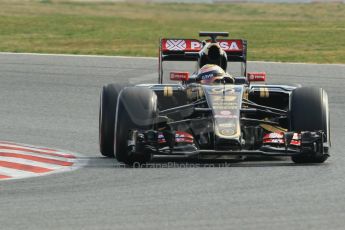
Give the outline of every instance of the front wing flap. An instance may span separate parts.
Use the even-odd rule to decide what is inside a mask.
[[[282,156],[307,155],[322,155],[328,153],[328,147],[324,146],[325,134],[323,131],[319,131],[313,132],[307,131],[299,133],[287,132],[278,134],[276,133],[271,133],[271,135],[263,139],[263,143],[260,148],[252,150],[247,149],[229,150],[199,149],[193,141],[193,137],[189,134],[181,132],[170,131],[165,133],[151,130],[147,131],[135,131],[132,140],[128,140],[128,147],[132,152],[132,154],[142,154],[142,152],[149,153],[154,157],[174,157],[195,158],[204,159],[202,158],[226,159],[230,156],[258,156],[262,155],[267,156]]]

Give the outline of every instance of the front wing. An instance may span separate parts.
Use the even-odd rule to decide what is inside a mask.
[[[150,130],[142,132],[137,131],[133,131],[131,135],[132,139],[128,141],[128,147],[130,151],[130,154],[150,154],[154,158],[184,158],[207,159],[231,159],[237,156],[280,156],[311,155],[323,155],[328,153],[328,147],[324,143],[325,135],[323,131],[312,132],[308,131],[299,133],[288,132],[282,133],[270,133],[263,138],[262,146],[257,149],[201,149],[192,141],[190,133],[183,136],[180,131],[177,135],[168,135],[155,131]],[[164,139],[162,142],[162,134]]]

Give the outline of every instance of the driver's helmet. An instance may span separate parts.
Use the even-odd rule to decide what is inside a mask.
[[[197,72],[196,82],[203,84],[217,84],[221,83],[232,84],[234,83],[234,80],[232,76],[225,72],[222,68],[217,65],[209,64],[205,65],[199,69],[198,74]]]

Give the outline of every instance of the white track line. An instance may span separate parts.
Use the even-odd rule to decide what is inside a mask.
[[[0,167],[0,175],[5,175],[10,177],[12,177],[8,179],[18,178],[33,177],[37,176],[37,173],[30,172],[18,170],[17,169],[13,169],[4,167]],[[1,182],[1,178],[0,180]]]
[[[113,58],[132,59],[144,59],[153,60],[157,60],[157,58],[153,57],[144,57],[140,56],[136,57],[130,56],[120,56],[102,55],[91,55],[73,54],[56,54],[38,53],[23,53],[5,52],[0,52],[0,55],[24,55],[43,56],[47,56],[66,57],[90,57],[95,58],[93,57],[100,58]]]
[[[69,158],[61,157],[57,156],[45,155],[38,153],[33,153],[24,151],[16,150],[6,150],[0,149],[0,154],[2,153],[6,153],[21,154],[29,156],[40,157],[53,160],[56,160],[68,162],[74,162],[75,160],[75,158]]]
[[[57,150],[49,150],[45,148],[35,147],[30,146],[26,145],[27,146],[23,145],[7,144],[8,143],[4,144],[0,143],[0,150],[6,151],[7,150],[12,150],[25,151],[31,153],[37,153],[43,155],[50,156],[61,157],[66,158],[73,157],[73,155],[68,153],[60,152]]]
[[[0,52],[0,55],[24,55],[41,56],[45,56],[66,57],[80,57],[101,58],[110,58],[119,59],[117,58],[124,59],[140,59],[153,60],[157,60],[157,58],[155,57],[145,57],[137,56],[139,57],[131,56],[120,56],[100,55],[92,55],[72,54],[55,54],[35,53],[24,53],[4,52]],[[283,64],[304,65],[328,65],[332,66],[336,65],[337,66],[341,66],[345,67],[345,64],[339,63],[332,64],[328,63],[315,63],[295,62],[288,62],[260,61],[249,61],[247,62],[257,63],[278,64]]]
[[[52,171],[55,170],[60,169],[63,167],[72,167],[70,166],[62,166],[51,164],[40,162],[32,160],[23,159],[21,158],[5,157],[1,156],[1,161],[11,162],[20,164],[29,165],[34,167],[38,167],[45,168]],[[25,171],[24,169],[23,171]]]

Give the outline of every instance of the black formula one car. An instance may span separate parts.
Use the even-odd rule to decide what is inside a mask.
[[[327,159],[331,144],[330,137],[330,125],[327,93],[323,89],[297,86],[265,84],[265,73],[259,72],[247,73],[247,41],[240,39],[216,39],[220,37],[228,37],[228,32],[200,32],[199,37],[209,37],[210,39],[203,41],[192,39],[174,39],[166,38],[160,40],[158,84],[144,84],[133,86],[114,84],[105,85],[101,93],[100,106],[99,133],[100,150],[103,156],[114,157],[119,161],[127,164],[144,163],[156,158],[167,158],[224,159],[241,159],[245,157],[262,155],[291,157],[294,163],[322,163]],[[197,61],[197,71],[189,77],[189,72],[170,72],[170,81],[180,81],[176,84],[163,83],[163,61]],[[234,77],[226,73],[228,62],[241,62],[241,76]],[[223,74],[215,75],[213,70],[217,69]]]

